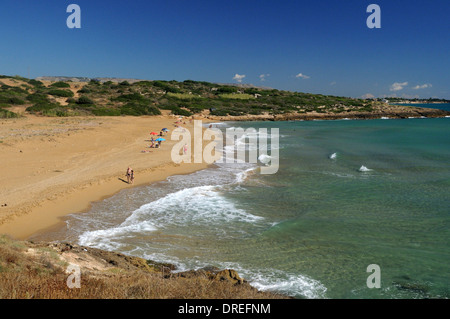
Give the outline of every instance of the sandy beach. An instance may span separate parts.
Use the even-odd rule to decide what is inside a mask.
[[[60,118],[29,116],[17,119],[0,120],[0,234],[6,234],[17,239],[27,239],[32,235],[58,225],[67,214],[84,211],[89,208],[91,203],[113,195],[123,189],[163,180],[172,175],[185,174],[206,168],[207,164],[174,164],[170,156],[171,148],[177,141],[170,141],[170,132],[160,149],[147,148],[150,144],[150,132],[154,131],[159,133],[162,128],[166,127],[172,130],[177,117],[165,114],[160,116],[144,117],[80,117]],[[125,173],[128,166],[133,167],[135,174],[135,180],[133,185],[127,183]],[[193,125],[186,121],[185,128],[192,129]]]

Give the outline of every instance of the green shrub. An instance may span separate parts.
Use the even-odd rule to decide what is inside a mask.
[[[7,94],[1,94],[0,97],[0,103],[4,103],[8,104],[19,105],[25,104],[25,102],[23,99],[13,95]]]
[[[16,113],[12,112],[11,111],[0,108],[0,118],[17,118],[20,116]]]
[[[50,85],[50,87],[61,88],[68,88],[71,86],[68,83],[61,81],[57,82],[56,82]]]
[[[123,115],[131,115],[135,116],[144,115],[160,115],[161,113],[159,109],[155,107],[150,105],[133,102],[130,102],[120,107],[120,113]]]
[[[45,110],[42,111],[42,115],[52,117],[65,117],[69,116],[68,110],[60,107],[56,107],[51,109]]]
[[[184,109],[178,108],[174,108],[172,111],[172,113],[176,115],[187,116],[191,116],[192,114],[192,113]]]
[[[109,88],[113,88],[111,87],[115,86],[114,82],[111,81],[107,81],[103,83],[103,86]]]
[[[73,97],[74,95],[75,94],[71,91],[55,89],[53,90],[49,90],[48,93],[50,95],[61,97]]]
[[[28,94],[28,91],[20,87],[14,87],[8,86],[8,90],[6,91],[12,95],[19,95]],[[3,85],[2,88],[3,90]]]
[[[175,93],[182,93],[180,89],[172,86],[165,81],[153,81],[153,86],[158,87],[166,91],[166,92]]]
[[[35,103],[41,102],[45,102],[49,103],[50,102],[48,98],[47,94],[39,93],[32,93],[34,94],[30,94],[25,98],[29,101]]]
[[[210,113],[211,115],[220,116],[227,116],[228,114],[229,113],[225,110],[219,109],[211,109]]]
[[[85,96],[81,96],[76,102],[78,104],[94,104],[94,101],[89,98]]]
[[[148,87],[153,86],[153,83],[150,81],[139,81],[137,82],[136,82],[132,85],[137,86],[141,86]]]
[[[192,104],[194,105],[188,105],[187,108],[193,113],[199,113],[203,111],[203,110],[208,108],[209,107],[197,104]]]
[[[27,108],[26,111],[32,113],[36,113],[41,112],[48,111],[55,108],[60,107],[60,105],[55,103],[42,102],[38,102],[32,106]]]
[[[44,86],[43,82],[36,80],[32,79],[28,81],[28,83],[36,87],[42,87]]]
[[[123,94],[114,99],[115,100],[124,102],[133,101],[144,101],[145,99],[145,97],[138,93],[133,93],[129,94]]]
[[[91,93],[91,90],[85,86],[79,90],[78,89],[78,93]]]
[[[219,87],[217,91],[219,93],[234,93],[238,91],[239,90],[235,87],[227,86],[222,86],[224,87]]]

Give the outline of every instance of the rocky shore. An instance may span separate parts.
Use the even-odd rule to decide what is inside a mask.
[[[174,265],[156,262],[137,257],[69,243],[48,242],[17,241],[0,235],[0,299],[161,299],[292,299],[276,293],[259,291],[253,287],[234,270],[230,269],[220,269],[213,267],[182,272],[178,272]],[[70,287],[69,283],[77,283],[76,274],[72,269],[78,269],[78,287]]]
[[[436,118],[450,116],[450,112],[438,109],[406,106],[384,104],[386,105],[376,105],[373,110],[369,112],[365,111],[350,111],[338,113],[328,112],[318,113],[320,112],[306,112],[308,113],[293,112],[281,114],[269,114],[267,113],[259,115],[227,116],[219,116],[207,115],[206,118],[213,121],[275,121],[308,120],[328,120],[351,119],[373,119],[388,118],[393,119],[416,118]]]

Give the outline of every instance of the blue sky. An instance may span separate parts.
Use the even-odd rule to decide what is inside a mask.
[[[135,78],[153,80],[193,80],[226,83],[248,83],[285,90],[357,97],[365,96],[436,97],[450,99],[450,18],[450,0],[419,0],[415,1],[395,0],[355,0],[287,1],[243,0],[237,1],[163,0],[104,1],[82,0],[59,1],[51,0],[2,0],[0,11],[0,74],[19,75],[32,78],[45,75]],[[381,29],[369,29],[366,24],[368,4],[377,3],[381,9]],[[66,24],[68,4],[79,4],[81,11],[81,29],[69,29]]]

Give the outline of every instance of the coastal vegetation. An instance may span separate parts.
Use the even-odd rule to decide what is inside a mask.
[[[182,82],[174,81],[136,81],[132,83],[125,81],[120,82],[92,80],[85,82],[58,81],[45,85],[42,81],[20,77],[0,76],[0,104],[3,110],[7,110],[10,106],[21,105],[25,107],[25,113],[39,114],[44,116],[101,115],[115,116],[122,115],[160,115],[162,110],[170,110],[172,114],[188,116],[205,112],[212,115],[224,116],[228,115],[233,116],[267,114],[280,114],[292,112],[304,113],[311,112],[323,113],[327,112],[340,113],[350,110],[363,111],[370,111],[372,102],[360,99],[326,95],[284,91],[275,89],[252,87],[241,87],[230,84],[218,84],[200,81],[187,80]],[[9,85],[2,82],[4,78],[13,81],[16,85]],[[3,112],[4,117],[13,115]]]
[[[387,109],[388,104],[383,99],[361,99],[348,97],[288,91],[244,85],[222,84],[190,80],[180,81],[117,80],[83,79],[79,82],[57,78],[53,81],[43,81],[15,76],[0,76],[0,117],[6,118],[16,116],[15,110],[21,109],[23,114],[35,114],[45,116],[111,116],[130,115],[134,116],[149,115],[160,115],[163,109],[173,114],[184,116],[198,115],[224,117],[266,116],[270,117],[297,116],[321,117],[325,115],[331,118],[339,118],[350,117],[361,118],[372,113],[381,114],[385,111],[401,113],[402,110]],[[400,101],[392,97],[390,102]],[[429,102],[438,101],[431,98]]]

